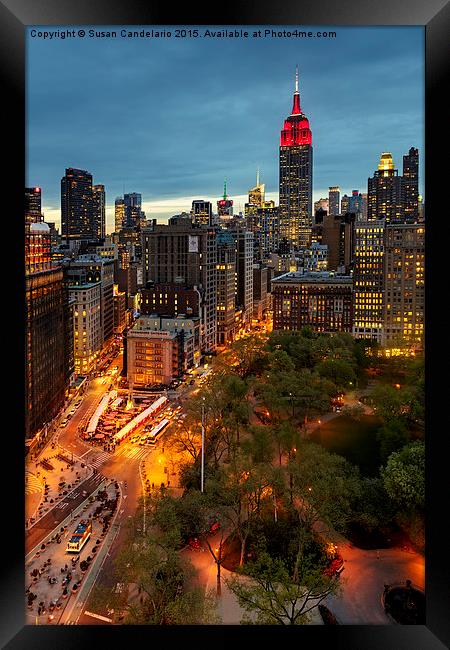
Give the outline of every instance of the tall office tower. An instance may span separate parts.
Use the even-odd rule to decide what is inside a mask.
[[[328,211],[330,215],[336,215],[340,213],[340,188],[336,186],[332,186],[334,187],[329,187],[329,209]]]
[[[353,275],[354,287],[354,317],[353,334],[355,338],[375,340],[381,345],[383,338],[384,308],[384,239],[385,219],[355,222],[355,262]]]
[[[192,203],[191,214],[193,222],[202,225],[210,226],[213,225],[213,219],[212,206],[211,202],[202,200],[194,200]]]
[[[233,214],[233,201],[228,198],[226,187],[226,178],[224,181],[224,191],[222,199],[218,200],[217,203],[218,214],[219,218],[230,218]]]
[[[31,188],[25,188],[25,219],[26,223],[38,222],[42,221],[41,202],[41,187],[33,187]]]
[[[418,190],[419,172],[419,154],[417,148],[411,147],[408,153],[403,156],[402,198],[404,218],[405,222],[412,223],[417,223],[419,216],[419,209],[418,202],[419,194]]]
[[[141,220],[143,219],[144,215],[141,208],[142,206],[142,195],[139,193],[128,193],[124,194],[125,214],[125,221],[124,226],[130,228],[140,228]]]
[[[105,199],[105,186],[101,184],[97,184],[92,186],[93,194],[93,215],[94,231],[96,234],[97,239],[104,239],[106,232],[106,214],[105,210],[106,206]]]
[[[417,348],[422,348],[424,343],[424,311],[425,307],[424,284],[425,230],[424,224],[403,223],[405,224],[387,224],[385,230],[385,242],[384,246],[385,272],[384,305],[385,303],[383,345],[390,347],[401,346],[402,342]]]
[[[242,310],[242,318],[243,324],[246,329],[250,329],[253,310],[253,260],[254,234],[238,225],[236,225],[229,231],[235,239],[236,253],[236,307]]]
[[[68,285],[69,294],[74,302],[74,352],[75,370],[77,374],[86,375],[91,371],[102,347],[101,300],[101,281],[84,281]]]
[[[349,196],[348,208],[347,212],[355,214],[361,214],[362,216],[363,210],[363,195],[357,190],[353,190],[350,198]]]
[[[142,236],[143,262],[143,284],[152,281],[157,283],[182,284],[198,291],[200,300],[199,313],[195,315],[201,316],[201,344],[203,353],[215,350],[217,335],[217,296],[216,277],[217,251],[216,228],[192,224],[189,214],[185,217],[172,217],[167,225],[155,224],[152,229],[144,229]]]
[[[350,197],[346,194],[344,194],[341,200],[341,214],[345,214],[350,211],[349,210],[350,202]]]
[[[374,176],[368,179],[368,221],[384,219],[386,223],[402,221],[403,216],[402,201],[402,177],[398,176],[398,171],[394,167],[392,156],[390,153],[382,153],[378,167],[378,170],[374,172]]]
[[[67,168],[65,175],[61,180],[61,230],[63,238],[67,241],[72,240],[92,240],[97,238],[97,234],[94,227],[93,210],[93,199],[92,176],[88,171],[71,168]]]
[[[71,287],[73,294],[73,287],[80,285],[85,286],[100,283],[100,299],[99,303],[100,307],[99,317],[100,337],[100,345],[108,343],[112,337],[114,332],[114,301],[113,296],[114,274],[114,260],[102,257],[96,254],[81,254],[75,259],[65,264],[65,275],[67,282]],[[96,291],[92,291],[87,295],[96,294]]]
[[[235,289],[236,271],[236,247],[235,240],[231,233],[225,230],[222,230],[217,233],[217,263],[216,267],[217,271],[217,345],[223,345],[229,343],[234,340],[235,334],[235,319],[236,297]]]
[[[260,321],[265,318],[270,305],[270,293],[268,293],[268,274],[269,272],[267,267],[264,263],[261,262],[253,264],[253,310],[252,319]]]
[[[418,197],[418,222],[422,224],[425,220],[425,208],[422,196],[420,194]]]
[[[125,202],[122,196],[115,199],[115,232],[117,233],[121,231],[125,225]]]
[[[258,168],[256,179],[256,183],[255,187],[251,188],[248,193],[248,203],[257,207],[261,207],[265,201],[265,184],[260,183],[260,176]]]
[[[286,118],[281,134],[280,147],[279,201],[281,237],[286,239],[292,249],[309,245],[311,236],[312,220],[312,192],[313,160],[312,135],[308,120],[301,110],[298,83],[298,69],[297,67],[294,99],[291,115]]]
[[[329,199],[327,198],[320,198],[318,201],[314,202],[314,214],[320,209],[324,210],[329,211]]]
[[[71,305],[63,284],[63,270],[59,267],[52,267],[50,245],[50,230],[47,224],[43,222],[25,223],[25,288],[26,310],[25,345],[26,358],[25,385],[26,413],[25,420],[25,433],[27,438],[32,438],[47,423],[55,416],[63,405],[73,371],[73,337],[68,338],[72,316]]]

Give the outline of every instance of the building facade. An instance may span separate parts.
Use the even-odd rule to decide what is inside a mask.
[[[88,171],[72,168],[67,168],[65,175],[61,180],[61,228],[62,236],[68,241],[72,239],[77,240],[93,240],[97,238],[97,232],[94,224],[93,211],[93,195],[92,176]]]
[[[368,179],[368,215],[367,217],[369,221],[384,219],[386,223],[402,221],[403,217],[402,193],[402,177],[398,175],[398,170],[395,169],[391,153],[386,152],[381,154],[378,170],[374,172],[374,176]]]
[[[224,345],[233,341],[235,337],[236,284],[236,245],[235,240],[231,233],[226,231],[219,231],[217,235],[217,341],[217,345]]]
[[[192,223],[188,214],[187,217],[172,217],[167,225],[156,225],[151,229],[145,229],[142,236],[143,256],[143,286],[152,281],[158,284],[183,285],[199,293],[199,315],[201,319],[202,337],[202,349],[204,353],[215,350],[217,338],[217,241],[215,228]]]
[[[331,186],[333,187],[329,187],[329,206],[328,213],[331,215],[338,215],[340,212],[340,188],[336,186]]]
[[[92,186],[93,221],[93,229],[97,239],[104,239],[106,232],[106,209],[105,186],[101,184],[96,184]]]
[[[384,327],[382,344],[387,347],[401,347],[404,343],[418,349],[423,348],[424,342],[425,295],[424,279],[425,267],[424,263],[425,253],[425,224],[388,224],[385,229],[384,258],[385,262],[384,277],[385,288],[384,293]]]
[[[273,329],[297,331],[308,325],[315,331],[327,333],[338,332],[351,332],[353,320],[352,289],[352,278],[348,276],[341,276],[326,272],[293,272],[272,279]]]
[[[356,221],[355,228],[355,260],[353,276],[354,282],[354,320],[353,335],[357,338],[368,339],[382,344],[383,336],[384,310],[384,238],[385,220],[380,220]]]
[[[102,346],[101,301],[101,281],[67,286],[71,298],[74,302],[74,352],[75,370],[78,375],[87,375],[93,368]]]
[[[308,120],[301,110],[298,86],[298,70],[297,72],[293,106],[291,115],[286,118],[281,134],[279,156],[279,201],[281,238],[285,239],[290,247],[294,249],[303,246],[308,246],[310,242],[312,222],[312,194],[313,160],[312,135]]]

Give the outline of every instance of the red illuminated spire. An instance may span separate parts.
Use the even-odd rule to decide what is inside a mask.
[[[291,115],[292,114],[293,115],[301,114],[300,102],[299,87],[299,83],[298,65],[297,64],[296,68],[295,91],[294,94],[293,106]]]
[[[281,146],[310,145],[312,144],[312,134],[310,129],[308,120],[302,112],[300,105],[299,83],[298,66],[296,66],[295,88],[293,106],[290,116],[285,120],[283,129],[281,133]]]

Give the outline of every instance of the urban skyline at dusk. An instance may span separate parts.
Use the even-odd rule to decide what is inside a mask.
[[[83,27],[75,29],[30,28],[28,41],[27,176],[24,190],[25,332],[25,619],[30,625],[229,625],[253,623],[268,625],[423,625],[425,621],[425,241],[427,205],[423,190],[423,29],[311,29],[307,41],[281,30],[194,28],[150,31]]]
[[[423,32],[422,28],[338,28],[336,39],[317,41],[267,39],[263,41],[145,40],[39,40],[28,37],[27,121],[27,184],[41,186],[45,219],[60,224],[60,180],[67,166],[90,170],[95,182],[106,185],[106,232],[114,230],[114,199],[125,192],[140,192],[147,216],[163,221],[176,213],[189,210],[193,199],[216,201],[222,193],[224,177],[237,212],[243,210],[248,189],[254,185],[257,167],[266,186],[266,198],[278,201],[278,143],[280,126],[290,108],[296,63],[300,71],[300,95],[302,109],[311,121],[314,152],[313,201],[328,195],[328,186],[340,185],[342,195],[356,189],[364,193],[383,151],[392,152],[395,167],[401,170],[402,157],[412,144],[418,148],[423,165]],[[418,190],[423,194],[422,174]]]

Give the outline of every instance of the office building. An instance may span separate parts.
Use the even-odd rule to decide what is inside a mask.
[[[148,385],[161,384],[167,385],[175,378],[180,377],[185,370],[184,353],[185,341],[189,336],[184,330],[174,331],[154,330],[151,317],[141,316],[127,332],[126,339],[127,375],[129,384],[134,387],[144,387]]]
[[[25,188],[25,204],[24,208],[25,214],[25,219],[26,223],[39,222],[43,219],[42,215],[41,200],[41,187],[32,187],[30,188]]]
[[[348,276],[342,276],[327,272],[291,272],[272,279],[273,322],[273,330],[284,330],[297,331],[308,325],[315,331],[327,333],[338,332],[351,332],[353,315],[352,296],[352,278]]]
[[[194,200],[192,203],[191,214],[193,222],[197,224],[208,226],[213,226],[213,219],[212,206],[211,202],[202,200]]]
[[[63,238],[67,241],[74,240],[94,240],[98,238],[93,216],[93,197],[92,176],[88,171],[72,168],[67,168],[65,175],[61,180],[61,230]]]
[[[103,338],[101,315],[101,281],[95,282],[87,282],[74,285],[68,285],[69,294],[74,303],[74,350],[75,370],[77,374],[86,375],[91,371],[102,348]]]
[[[352,194],[349,198],[348,203],[348,209],[346,212],[352,213],[356,215],[357,214],[363,215],[363,195],[357,190],[352,190]]]
[[[353,265],[355,240],[354,235],[355,215],[351,213],[347,213],[342,215],[330,215],[323,211],[316,212],[315,224],[313,231],[313,236],[318,243],[327,246],[328,254],[328,265],[327,270],[349,273]]]
[[[217,335],[217,287],[216,283],[217,243],[215,228],[192,223],[189,215],[185,216],[172,217],[167,225],[159,224],[150,229],[145,229],[142,236],[143,258],[143,281],[144,287],[149,281],[165,284],[181,284],[197,291],[199,295],[199,314],[201,318],[202,352],[215,351]]]
[[[119,233],[125,225],[125,202],[122,196],[115,199],[115,233]]]
[[[96,184],[92,186],[93,223],[93,228],[97,239],[101,240],[105,238],[106,230],[106,211],[105,186],[101,184]]]
[[[222,230],[217,233],[217,265],[216,263],[217,274],[217,345],[224,345],[233,341],[235,337],[236,285],[236,244],[235,239],[230,232]]]
[[[384,306],[384,320],[383,345],[387,347],[401,347],[405,344],[418,349],[423,348],[424,342],[424,322],[425,300],[424,289],[425,225],[421,224],[405,223],[401,224],[387,224],[385,228],[384,257]]]
[[[402,177],[398,175],[398,170],[394,168],[394,165],[391,153],[382,153],[380,159],[378,170],[374,172],[374,176],[368,179],[368,220],[371,221],[384,219],[386,223],[393,222],[400,222],[403,218],[402,193]]]
[[[334,187],[329,187],[329,206],[328,213],[333,216],[340,213],[340,188],[336,186],[332,186]]]
[[[100,292],[100,315],[101,345],[108,343],[114,335],[114,305],[113,296],[114,274],[114,261],[110,259],[91,253],[79,255],[74,259],[64,264],[67,281],[71,287],[78,285],[89,285],[99,282],[101,287]]]
[[[355,259],[353,276],[354,282],[354,321],[353,334],[356,338],[369,339],[382,344],[383,336],[384,306],[384,239],[385,219],[377,220],[359,221],[355,223]]]
[[[312,135],[308,120],[301,110],[298,83],[298,69],[297,71],[294,98],[292,112],[286,119],[281,133],[279,157],[279,201],[281,238],[285,239],[290,247],[294,249],[303,246],[308,246],[311,238],[312,216],[312,190],[313,160]]]
[[[417,223],[419,219],[419,153],[417,148],[411,147],[408,153],[403,156],[402,196],[403,210],[404,221],[408,223]]]
[[[217,201],[217,207],[218,215],[219,219],[228,219],[233,216],[233,201],[228,198],[226,186],[226,178],[224,184],[224,191],[222,199]]]

